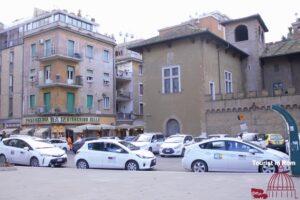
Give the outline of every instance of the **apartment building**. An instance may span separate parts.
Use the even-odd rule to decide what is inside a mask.
[[[116,62],[116,100],[117,124],[123,124],[134,125],[130,127],[142,128],[144,124],[143,120],[144,108],[143,96],[144,92],[143,77],[143,63],[141,54],[127,49],[127,46],[135,43],[139,41],[133,41],[118,45],[115,52]]]
[[[23,32],[21,48],[20,52],[22,60],[19,68],[24,72],[15,77],[23,88],[19,112],[22,113],[22,126],[25,127],[38,129],[40,134],[42,133],[46,134],[51,132],[52,136],[59,135],[68,135],[73,136],[73,128],[82,124],[115,124],[114,87],[114,54],[115,40],[111,37],[97,33],[97,24],[94,19],[88,19],[81,17],[80,12],[76,15],[63,10],[54,10],[49,12],[35,12],[34,18],[23,22],[20,26]]]

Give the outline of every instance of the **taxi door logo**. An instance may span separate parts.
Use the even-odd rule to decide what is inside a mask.
[[[286,173],[288,172],[283,172],[281,171],[283,170],[279,169],[280,172],[273,174],[269,180],[266,192],[265,193],[263,189],[255,188],[251,188],[251,192],[252,198],[254,200],[264,199],[268,199],[270,200],[272,199],[277,200],[282,199],[286,200],[291,199],[298,199],[296,194],[296,190],[292,178]]]

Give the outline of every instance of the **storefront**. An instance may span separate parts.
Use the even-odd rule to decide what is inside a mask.
[[[96,125],[105,124],[110,125],[115,123],[115,117],[89,116],[42,116],[40,117],[24,117],[22,121],[22,127],[34,127],[35,129],[34,135],[45,138],[48,137],[53,138],[66,137],[71,137],[72,140],[76,139],[76,134],[79,134],[73,131],[77,126],[89,124]]]

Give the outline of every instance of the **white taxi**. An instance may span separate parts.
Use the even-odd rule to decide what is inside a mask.
[[[77,168],[83,169],[92,168],[103,168],[124,169],[133,171],[145,169],[149,169],[153,168],[156,164],[156,158],[153,153],[147,150],[141,150],[137,147],[128,142],[115,140],[116,139],[99,139],[86,142],[78,151],[75,157],[75,161]]]
[[[167,156],[184,156],[185,151],[185,147],[193,143],[193,137],[189,135],[181,134],[175,134],[177,135],[172,135],[166,139],[162,145],[160,147],[159,153],[162,157]]]
[[[16,164],[25,165],[29,165],[34,167],[43,166],[60,166],[64,165],[67,161],[67,156],[65,152],[59,148],[54,146],[51,144],[37,141],[29,137],[15,137],[3,139],[0,143],[0,160],[5,161]]]
[[[159,153],[160,146],[161,146],[165,139],[164,135],[161,133],[145,133],[138,135],[135,139],[135,140],[131,142],[134,145],[141,148],[141,149],[148,150],[154,153]]]
[[[282,166],[284,171],[289,171],[289,156],[286,154],[276,150],[261,147],[257,145],[237,139],[231,138],[220,138],[218,139],[212,139],[191,145],[189,148],[186,148],[186,152],[184,157],[182,160],[182,164],[185,169],[190,170],[196,172],[219,171],[246,172],[251,172],[274,173],[278,171],[280,163],[286,164]]]

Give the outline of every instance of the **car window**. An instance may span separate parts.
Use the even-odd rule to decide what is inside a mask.
[[[220,150],[226,150],[225,141],[212,141],[214,142],[209,142],[201,144],[200,143],[200,148],[205,149]]]
[[[17,145],[18,148],[22,148],[26,147],[30,148],[30,147],[26,142],[22,140],[18,140]]]
[[[121,147],[115,144],[111,143],[106,143],[106,150],[107,152],[118,153],[124,153],[127,151],[125,150]]]
[[[53,144],[54,143],[59,143],[58,140],[52,140],[49,142]]]
[[[157,141],[159,142],[163,142],[165,138],[164,137],[163,135],[156,135]]]
[[[270,135],[270,139],[276,141],[281,140],[284,138],[280,135],[277,135],[273,134],[275,135]]]
[[[245,152],[249,152],[250,149],[253,149],[258,150],[246,144],[234,141],[228,141],[226,142],[227,150],[230,151]]]
[[[13,140],[9,140],[8,145],[8,146],[17,147],[17,144],[19,142],[15,139],[11,139]]]
[[[90,150],[101,151],[105,151],[105,146],[103,142],[96,142],[94,143],[89,143],[88,146],[89,151]]]
[[[190,136],[186,136],[184,140],[184,144],[185,143],[189,141],[192,141],[194,139]]]

